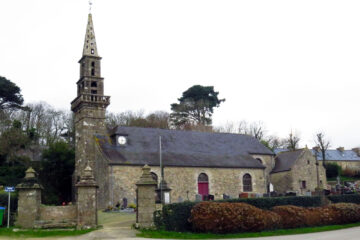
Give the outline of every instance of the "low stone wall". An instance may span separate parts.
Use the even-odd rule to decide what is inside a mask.
[[[77,210],[76,205],[64,206],[44,206],[44,205],[40,207],[40,215],[39,220],[35,220],[35,228],[53,228],[72,227],[76,226],[77,214]]]

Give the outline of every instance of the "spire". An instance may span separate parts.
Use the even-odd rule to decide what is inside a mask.
[[[88,16],[88,21],[87,25],[85,38],[83,52],[83,56],[92,56],[99,57],[97,50],[95,35],[92,19],[92,15],[90,12]]]

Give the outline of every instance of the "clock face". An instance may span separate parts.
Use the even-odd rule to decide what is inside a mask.
[[[121,145],[125,145],[127,141],[126,137],[122,136],[119,136],[118,139],[118,143]]]

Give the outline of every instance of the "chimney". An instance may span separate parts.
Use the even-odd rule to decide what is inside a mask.
[[[316,146],[311,149],[315,150],[313,151],[320,152],[320,147],[318,146]]]
[[[354,151],[357,155],[358,156],[360,157],[360,149],[358,146],[357,148],[353,148],[352,151]]]
[[[338,147],[337,150],[341,152],[344,152],[345,148],[344,150],[344,147]]]

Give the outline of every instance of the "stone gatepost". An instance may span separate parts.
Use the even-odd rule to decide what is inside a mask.
[[[38,182],[36,177],[36,173],[33,168],[30,167],[26,172],[25,177],[22,182],[15,187],[19,190],[18,203],[18,214],[17,218],[16,225],[20,226],[23,228],[33,228],[36,220],[39,220],[40,216],[41,194],[42,186]]]
[[[147,164],[142,168],[143,172],[142,175],[137,183],[136,182],[137,188],[137,208],[136,223],[137,227],[143,228],[147,228],[154,227],[153,215],[156,209],[155,198],[155,191],[157,183],[152,177],[150,172],[150,168]]]
[[[91,167],[89,165],[85,168],[83,176],[81,176],[80,181],[75,185],[77,189],[77,229],[83,229],[96,228],[98,224],[97,213],[97,190],[98,186],[95,181]]]

